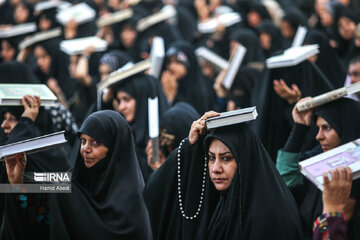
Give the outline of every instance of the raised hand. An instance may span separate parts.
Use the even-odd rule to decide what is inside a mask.
[[[273,83],[275,92],[282,98],[286,100],[290,104],[292,104],[298,101],[301,97],[301,92],[296,84],[292,84],[291,88],[289,88],[282,78],[278,81],[279,80],[274,80]]]
[[[299,112],[296,106],[297,105],[295,105],[292,111],[292,115],[294,122],[302,124],[309,126],[310,126],[312,121],[313,113],[314,110],[312,109]],[[311,99],[311,97],[307,97],[302,99],[301,98],[298,102],[306,101],[310,99]]]
[[[324,189],[322,197],[323,199],[323,213],[330,212],[343,212],[344,208],[347,203],[349,199],[350,194],[352,185],[352,170],[348,167],[340,167],[330,171],[331,177],[331,182],[327,173],[323,173],[324,183]]]
[[[208,111],[210,112],[207,112],[199,119],[193,122],[193,123],[190,130],[188,138],[190,143],[190,144],[194,144],[198,140],[199,136],[205,133],[207,129],[206,128],[205,120],[209,118],[219,116],[220,114],[216,112],[212,111]]]
[[[22,115],[22,117],[26,117],[31,119],[34,123],[38,115],[41,102],[41,101],[39,96],[35,96],[25,95],[22,99],[22,104],[24,107],[24,111]]]

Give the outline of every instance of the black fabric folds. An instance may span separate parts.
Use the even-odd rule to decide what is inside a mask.
[[[85,133],[110,147],[106,157],[91,168],[86,168],[80,153],[78,155],[72,178],[72,194],[51,194],[50,198],[51,224],[51,239],[151,239],[151,230],[147,210],[143,201],[142,192],[144,183],[136,156],[135,147],[130,127],[124,118],[118,112],[107,110],[92,113],[84,122],[79,132]]]
[[[226,192],[218,193],[210,181],[208,173],[206,173],[205,195],[199,217],[192,220],[183,218],[179,209],[177,174],[177,149],[173,152],[161,167],[153,173],[146,185],[144,192],[145,201],[148,207],[153,231],[154,239],[266,239],[302,239],[300,218],[296,208],[295,202],[270,159],[266,151],[252,130],[245,123],[217,129],[206,137],[204,150],[204,137],[201,137],[193,146],[186,140],[181,149],[181,178],[182,204],[187,215],[192,216],[197,210],[200,198],[201,185],[204,168],[204,153],[213,138],[219,139],[231,150],[237,162],[237,170],[229,188]]]

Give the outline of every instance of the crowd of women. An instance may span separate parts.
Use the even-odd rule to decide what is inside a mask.
[[[338,168],[324,175],[324,192],[320,190],[299,171],[299,162],[360,138],[360,111],[359,94],[348,96],[309,110],[299,112],[295,105],[317,95],[360,81],[360,3],[356,0],[134,0],[103,0],[69,1],[68,7],[84,2],[96,12],[95,18],[85,23],[79,23],[73,20],[63,25],[57,21],[57,13],[61,10],[58,4],[39,10],[37,0],[0,0],[0,32],[20,24],[35,22],[39,33],[60,27],[63,31],[60,36],[38,41],[25,48],[18,45],[32,33],[19,32],[12,36],[1,35],[0,83],[46,84],[58,99],[55,105],[43,107],[38,96],[24,95],[21,106],[1,106],[0,146],[62,130],[66,131],[67,143],[56,148],[28,155],[23,153],[0,160],[0,184],[19,184],[31,182],[28,172],[72,172],[71,193],[0,193],[0,239],[181,239],[360,239],[360,182],[353,180],[353,174],[350,168]],[[164,38],[165,55],[158,78],[146,72],[138,72],[98,93],[97,85],[115,71],[149,58],[153,40],[156,36]],[[265,59],[280,54],[291,46],[299,26],[305,26],[307,31],[302,45],[318,44],[320,53],[294,66],[268,69]],[[240,43],[247,50],[230,89],[224,88],[222,82],[226,71],[198,58],[194,50],[199,47],[206,47],[225,59],[229,59]],[[207,130],[205,121],[224,112],[256,105],[259,116],[253,121]],[[82,53],[69,56],[59,48],[62,41],[96,35],[107,42],[107,50],[97,51],[94,46],[88,46]],[[158,97],[159,123],[159,153],[154,154],[149,132],[148,98]],[[229,26],[218,23],[214,31],[203,33],[197,26],[226,13],[237,13],[241,21]],[[159,22],[142,31],[136,26],[145,18],[171,5],[177,13],[170,19]],[[133,15],[125,20],[101,27],[96,24],[97,20],[124,9],[132,9]],[[153,155],[159,155],[159,161],[153,161]]]

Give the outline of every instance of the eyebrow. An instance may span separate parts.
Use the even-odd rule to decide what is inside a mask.
[[[220,155],[232,154],[232,152],[231,151],[227,151],[219,154]],[[208,154],[211,155],[216,155],[210,151],[208,151]]]

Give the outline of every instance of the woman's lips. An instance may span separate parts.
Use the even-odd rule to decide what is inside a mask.
[[[214,183],[215,183],[219,184],[225,182],[226,180],[226,178],[215,178],[213,179]]]

